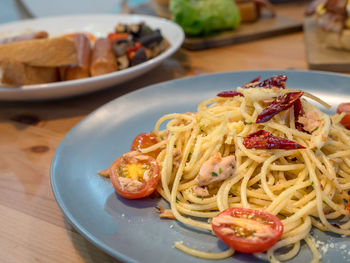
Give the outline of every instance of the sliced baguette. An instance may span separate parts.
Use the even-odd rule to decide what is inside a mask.
[[[31,66],[48,67],[54,67],[68,65],[77,63],[77,53],[74,41],[65,37],[57,37],[59,38],[43,39],[37,39],[31,40],[12,43],[10,44],[0,45],[0,62],[6,59],[12,59],[18,62],[24,63]]]
[[[54,82],[59,80],[59,75],[57,67],[41,67],[25,65],[24,63],[19,62],[12,59],[5,59],[0,62],[0,79],[2,84],[12,87],[16,87],[26,85],[47,83]]]

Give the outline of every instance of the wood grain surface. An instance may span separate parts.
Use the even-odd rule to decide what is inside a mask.
[[[61,100],[38,102],[0,102],[0,243],[1,263],[64,262],[78,263],[83,262],[119,262],[91,244],[71,227],[65,219],[55,201],[51,190],[49,176],[50,163],[56,148],[67,132],[83,118],[98,107],[122,95],[145,86],[171,79],[209,73],[246,70],[287,69],[306,70],[307,66],[302,32],[300,32],[256,41],[213,49],[193,52],[181,49],[173,56],[152,71],[132,81],[93,94]],[[306,4],[300,3],[278,5],[277,10],[282,14],[289,15],[297,19],[301,19]]]

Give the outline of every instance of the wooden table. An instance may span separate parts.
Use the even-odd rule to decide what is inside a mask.
[[[303,36],[303,32],[299,32],[262,40],[214,49],[192,52],[181,49],[174,55],[152,71],[134,80],[100,92],[75,98],[64,99],[55,101],[33,102],[0,102],[0,245],[1,263],[17,262],[118,262],[93,245],[73,229],[64,217],[55,201],[50,185],[49,172],[51,160],[58,145],[68,131],[89,113],[107,102],[136,89],[159,82],[182,77],[217,72],[268,69],[294,69],[303,70],[307,69]],[[277,5],[277,11],[298,19],[302,19],[305,3],[292,3]]]

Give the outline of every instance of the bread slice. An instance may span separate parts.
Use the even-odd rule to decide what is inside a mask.
[[[340,33],[336,32],[332,32],[324,31],[323,29],[319,28],[318,28],[317,32],[319,39],[320,42],[324,44],[325,47],[330,48],[342,50],[346,50],[350,51],[350,29],[343,29]]]
[[[6,59],[12,59],[18,62],[24,63],[31,66],[46,67],[54,67],[68,65],[77,63],[77,53],[75,45],[73,40],[65,37],[57,37],[59,38],[43,39],[37,39],[31,40],[12,43],[10,44],[0,45],[0,62]]]
[[[260,16],[259,9],[256,3],[252,1],[239,1],[236,3],[240,13],[241,18],[241,22],[253,22],[259,19]]]
[[[340,37],[340,44],[343,49],[350,51],[350,29],[344,29],[342,32],[342,33]]]
[[[59,80],[59,75],[57,67],[41,67],[25,65],[24,63],[19,62],[12,59],[5,59],[0,62],[0,77],[1,83],[10,86],[16,87],[26,85],[47,83],[54,82]]]

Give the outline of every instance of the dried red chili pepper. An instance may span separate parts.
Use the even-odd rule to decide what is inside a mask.
[[[260,81],[261,76],[259,76],[254,79],[249,83],[243,85],[243,88],[258,88],[258,87],[270,89],[274,87],[279,88],[285,89],[287,78],[287,76],[285,75],[278,75],[267,79]]]
[[[294,106],[294,110],[295,126],[297,130],[307,133],[310,133],[304,130],[304,125],[302,123],[298,122],[299,117],[303,115],[304,113],[303,107],[301,102],[300,99],[299,99],[295,101]]]
[[[350,214],[350,195],[348,198],[348,202],[346,208],[346,209]]]
[[[266,88],[270,88],[275,87],[285,89],[287,78],[287,76],[285,75],[277,75],[279,76],[274,76],[263,81],[261,85],[262,87]]]
[[[245,83],[243,86],[243,88],[256,88],[261,87],[260,84],[261,86],[261,82],[260,80],[261,76],[258,76],[248,83]]]
[[[297,99],[294,104],[294,115],[296,122],[299,118],[299,117],[303,115],[304,113],[303,107],[301,102],[300,99]]]
[[[217,94],[218,97],[229,97],[242,96],[243,98],[243,94],[239,92],[235,91],[231,90],[233,91],[224,91]]]
[[[263,123],[269,120],[275,115],[282,111],[286,110],[294,105],[297,100],[303,95],[302,91],[298,92],[295,92],[287,93],[282,96],[281,96],[276,99],[259,114],[257,118],[256,123]]]
[[[255,78],[251,81],[250,82],[243,85],[243,88],[256,88],[260,87],[261,83],[260,78],[262,77],[260,76],[259,76]]]
[[[261,78],[260,74],[259,76],[258,76],[251,81],[249,82],[252,83],[259,81]]]
[[[283,138],[274,136],[271,133],[264,130],[257,130],[259,131],[249,134],[246,138],[245,137],[243,142],[244,146],[248,149],[254,148],[261,149],[301,149],[305,148],[305,147],[293,141]]]

